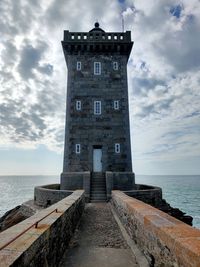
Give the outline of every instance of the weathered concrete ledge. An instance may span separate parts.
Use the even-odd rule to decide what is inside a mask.
[[[4,267],[7,266],[18,266],[22,267],[25,266],[57,266],[62,256],[68,245],[69,241],[72,236],[83,211],[85,203],[83,190],[76,190],[74,193],[53,205],[41,211],[20,223],[0,233],[0,247],[1,247],[8,242],[24,231],[32,225],[43,218],[44,219],[39,223],[37,228],[33,227],[3,249],[0,250],[0,266]],[[58,212],[54,212],[56,208]],[[43,217],[49,215],[45,218]]]
[[[118,215],[120,218],[129,235],[137,244],[148,260],[151,266],[165,266],[170,267],[174,266],[191,267],[200,267],[200,230],[194,228],[149,205],[144,203],[141,201],[128,196],[122,192],[118,191],[112,191],[112,204],[116,210]]]

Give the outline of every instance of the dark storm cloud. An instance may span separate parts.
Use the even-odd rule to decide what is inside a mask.
[[[40,10],[40,6],[38,5],[38,1],[28,1],[20,0],[18,1],[12,0],[11,10],[10,14],[12,19],[12,24],[16,26],[17,29],[24,34],[28,31],[30,30],[33,25],[38,19],[38,15]]]
[[[38,103],[32,106],[34,107],[31,108],[35,108],[44,115],[48,115],[51,116],[55,114],[56,110],[60,109],[60,105],[62,102],[64,106],[64,101],[63,97],[60,92],[60,91],[54,89],[58,87],[58,85],[56,84],[51,84],[50,82],[46,81],[46,86],[43,90],[39,91],[37,96],[38,100]],[[49,88],[51,88],[51,91],[49,91]],[[64,108],[63,106],[63,110],[64,112]]]
[[[39,64],[43,56],[43,55],[48,48],[48,47],[47,43],[43,42],[39,42],[39,44],[35,47],[34,47],[26,41],[25,40],[25,44],[21,51],[20,56],[20,61],[18,66],[18,70],[22,78],[27,79],[32,78],[34,77],[33,70],[36,69],[42,73],[44,74],[51,75],[53,70],[53,66],[49,64],[46,64],[42,66],[39,66]]]
[[[163,117],[168,113],[170,112],[170,108],[172,103],[173,103],[176,98],[175,97],[171,97],[167,99],[160,99],[151,104],[144,105],[146,104],[144,103],[140,105],[140,111],[135,115],[141,118],[144,118],[153,115],[158,115]]]
[[[191,113],[184,117],[186,118],[190,118],[199,116],[200,118],[200,111],[195,111]]]
[[[102,20],[106,12],[104,8],[102,8],[102,2],[98,1],[85,0],[83,3],[78,0],[69,1],[63,0],[53,0],[46,11],[45,18],[44,18],[48,27],[54,29],[58,27],[58,24],[62,28],[66,29],[70,29],[72,31],[83,31],[90,30],[93,26],[94,20]],[[104,0],[103,5],[107,6],[108,10],[112,7],[113,9],[113,1],[108,0]],[[88,20],[93,17],[92,24],[88,27]],[[108,13],[112,16],[112,11]],[[114,17],[118,16],[117,12]]]
[[[35,111],[33,112],[35,113],[30,113],[28,109],[25,113],[20,111],[24,109],[24,102],[23,100],[19,101],[10,100],[7,104],[1,104],[0,109],[0,125],[5,128],[3,129],[7,132],[12,131],[10,132],[15,134],[10,135],[11,140],[13,140],[19,142],[23,140],[31,140],[35,141],[42,137],[43,135],[43,131],[46,127],[46,126],[42,118],[37,115]]]
[[[156,106],[152,104],[151,105],[147,105],[142,107],[140,112],[136,114],[137,116],[143,118],[150,115],[151,114],[159,113],[156,111]]]
[[[21,33],[24,34],[28,32],[33,26],[33,25],[37,19],[38,20],[40,12],[41,9],[38,1],[36,0],[29,1],[19,0],[18,1],[14,0],[6,1],[8,0],[1,0],[0,3],[0,12],[1,16],[0,21],[0,30],[2,35],[3,33],[5,37],[6,36],[13,37]]]
[[[157,85],[161,85],[163,86],[165,85],[165,81],[152,78],[145,77],[147,78],[139,77],[135,77],[132,79],[133,89],[133,93],[136,95],[140,95],[140,94],[144,95],[144,91],[147,94],[149,90],[154,89]],[[142,90],[143,89],[145,90]]]
[[[157,102],[157,108],[159,111],[160,112],[169,110],[171,105],[174,101],[176,98],[177,97],[170,97],[169,99],[165,99]]]
[[[148,155],[160,155],[164,153],[174,152],[183,146],[184,146],[190,142],[172,142],[170,143],[162,143],[153,147],[152,150],[145,153],[143,154]]]
[[[191,15],[187,17],[184,27],[184,31],[177,31],[173,33],[169,33],[164,36],[160,41],[155,43],[155,48],[157,53],[162,57],[164,57],[169,64],[174,67],[174,68],[177,73],[194,70],[200,67],[200,32],[198,23],[196,17]],[[195,35],[195,41],[193,40]]]
[[[53,66],[50,64],[45,64],[42,66],[40,66],[36,69],[38,70],[42,73],[47,75],[51,75],[53,72]]]
[[[185,135],[186,134],[182,131],[169,131],[171,132],[167,132],[161,136],[162,140],[163,138],[169,140],[173,140],[181,137]]]
[[[45,17],[44,19],[46,24],[49,29],[57,29],[58,25],[62,28],[65,27],[76,30],[78,29],[81,30],[81,28],[82,22],[81,24],[78,16],[77,18],[77,5],[76,1],[69,1],[67,4],[66,0],[61,0],[59,1],[55,0],[50,3],[50,4],[47,10],[46,11]],[[84,16],[88,13],[83,13],[85,14],[82,14],[81,20],[83,20]]]
[[[39,61],[41,57],[41,52],[38,50],[34,48],[30,45],[28,45],[22,50],[21,55],[21,57],[20,62],[18,66],[18,70],[21,75],[21,77],[27,79],[34,76],[33,75],[32,70],[38,66]]]
[[[60,94],[59,90],[52,91],[55,88],[59,86],[55,83],[51,83],[47,80],[43,78],[43,83],[47,86],[42,90],[36,91],[35,94],[36,99],[33,103],[25,101],[25,98],[30,99],[32,95],[32,90],[30,87],[22,88],[17,88],[15,89],[23,91],[24,97],[17,100],[11,98],[11,92],[5,89],[3,93],[4,97],[4,102],[0,106],[0,126],[1,134],[9,136],[10,140],[18,143],[26,141],[31,141],[36,142],[46,137],[44,136],[51,132],[50,131],[49,126],[46,121],[46,118],[52,117],[51,118],[55,117],[55,129],[57,124],[56,119],[57,110],[62,108],[60,108],[60,104],[63,100],[63,114],[64,114],[64,108],[65,104],[63,98]],[[43,86],[42,84],[38,83],[38,86]],[[54,135],[56,133],[54,129]],[[64,123],[64,117],[63,120]]]

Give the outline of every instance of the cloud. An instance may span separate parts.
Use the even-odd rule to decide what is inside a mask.
[[[134,161],[149,161],[153,160],[178,159],[198,154],[197,140],[200,136],[196,126],[200,123],[199,107],[200,97],[199,93],[200,83],[200,62],[200,6],[198,0],[163,1],[159,0],[108,0],[98,1],[86,0],[83,5],[79,0],[48,0],[13,1],[3,0],[0,3],[0,83],[0,145],[11,145],[25,148],[37,146],[42,144],[55,151],[59,151],[63,149],[67,71],[60,42],[63,37],[63,30],[78,31],[89,31],[93,26],[94,22],[98,19],[102,28],[106,31],[121,31],[122,27],[121,13],[123,14],[125,30],[131,30],[133,40],[135,41],[128,65],[129,92],[130,102],[130,113]]]
[[[39,64],[39,63],[42,57],[42,55],[47,48],[47,44],[43,42],[41,43],[36,47],[34,47],[26,41],[21,51],[20,56],[20,61],[18,66],[18,70],[23,79],[33,78],[34,77],[33,72],[34,69],[39,69],[40,71]]]

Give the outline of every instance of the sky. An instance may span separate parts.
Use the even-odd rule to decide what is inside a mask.
[[[122,16],[124,21],[124,29],[131,31],[134,44],[128,65],[129,103],[130,115],[133,171],[137,174],[178,174],[183,175],[200,174],[200,0],[103,0],[99,1],[89,0],[0,0],[0,175],[19,175],[54,174],[59,176],[62,171],[63,159],[65,111],[67,76],[67,70],[61,45],[64,30],[83,32],[91,30],[96,20],[105,31],[122,32]]]

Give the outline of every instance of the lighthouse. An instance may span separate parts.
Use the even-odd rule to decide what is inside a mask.
[[[111,189],[131,190],[134,185],[134,174],[132,170],[129,116],[128,88],[127,77],[127,64],[133,44],[130,31],[122,32],[105,32],[100,26],[97,21],[92,29],[88,32],[76,32],[64,31],[64,38],[62,42],[63,49],[68,71],[67,84],[66,111],[65,136],[63,171],[61,175],[61,189],[72,190],[84,188],[86,190],[88,198],[92,200],[108,200]]]

